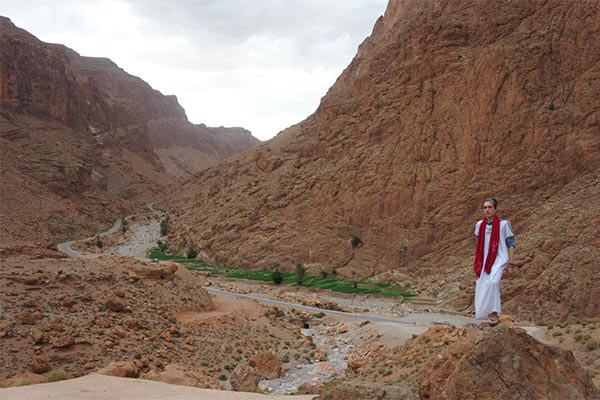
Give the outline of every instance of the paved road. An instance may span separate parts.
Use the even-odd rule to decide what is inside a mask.
[[[79,240],[66,242],[58,244],[58,249],[67,255],[72,258],[84,258],[84,256],[79,252],[72,249],[70,246],[77,242],[92,240],[97,237],[102,237],[113,234],[121,228],[122,220],[120,217],[115,223],[112,228],[107,231],[94,236]]]
[[[433,313],[413,313],[401,318],[392,318],[375,315],[353,313],[321,309],[288,302],[279,301],[252,295],[235,293],[230,292],[208,286],[203,287],[210,293],[219,294],[239,298],[254,300],[262,304],[306,311],[313,313],[322,313],[329,315],[346,318],[362,320],[386,324],[417,326],[427,326],[447,324],[452,324],[458,326],[470,323],[479,323],[473,318],[454,315],[439,314]]]
[[[72,258],[84,258],[97,257],[97,255],[91,255],[85,256],[71,248],[74,243],[84,241],[95,239],[97,237],[102,237],[113,234],[118,231],[121,227],[122,222],[122,218],[119,218],[115,223],[112,228],[105,232],[83,239],[72,241],[70,241],[58,244],[58,250],[64,253]],[[147,207],[154,213],[158,211],[155,208],[156,202],[152,201],[147,204]],[[124,218],[127,219],[131,218],[133,215]]]

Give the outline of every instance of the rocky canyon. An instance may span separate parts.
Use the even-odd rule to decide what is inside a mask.
[[[501,217],[511,220],[518,242],[517,259],[521,268],[517,277],[505,285],[511,299],[508,303],[509,312],[528,318],[564,319],[599,315],[600,296],[598,208],[594,200],[599,196],[600,100],[600,14],[598,2],[531,1],[482,2],[460,1],[392,1],[350,64],[322,100],[317,112],[268,142],[199,173],[189,181],[178,200],[185,212],[175,221],[171,241],[182,249],[193,245],[205,259],[247,268],[268,268],[277,263],[289,269],[295,261],[305,263],[312,274],[334,270],[342,276],[407,283],[453,307],[469,310],[474,283],[472,264],[474,226],[484,197],[498,197]],[[360,238],[362,245],[352,246],[352,237]]]
[[[263,143],[242,127],[213,127],[191,123],[175,95],[164,95],[106,58],[84,57],[65,45],[46,43],[1,16],[0,21],[0,375],[0,387],[49,382],[96,373],[205,388],[307,395],[327,399],[501,399],[599,399],[600,377],[600,11],[600,1],[527,0],[485,1],[450,0],[392,0],[313,114]],[[473,319],[475,228],[484,198],[497,197],[500,216],[511,221],[517,244],[514,277],[502,280],[502,313],[500,326]],[[359,284],[402,288],[402,295],[358,294],[349,290]],[[334,280],[347,291],[334,292],[305,282],[320,277]],[[282,286],[275,286],[272,272],[300,271],[304,284],[281,274]],[[0,395],[19,394],[15,387]]]
[[[109,59],[84,57],[64,45],[46,43],[14,25],[7,17],[0,17],[1,39],[0,98],[1,136],[0,213],[1,219],[0,244],[5,252],[15,254],[23,251],[52,253],[57,242],[95,232],[101,227],[106,227],[116,218],[144,208],[147,202],[163,200],[188,177],[226,157],[259,143],[248,131],[242,128],[211,128],[190,123],[175,96],[164,96],[141,79],[128,74]]]

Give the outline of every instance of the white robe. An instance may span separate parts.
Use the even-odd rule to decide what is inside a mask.
[[[477,319],[484,318],[488,318],[489,313],[496,312],[499,316],[501,312],[500,287],[500,281],[509,259],[508,248],[506,243],[506,239],[514,236],[511,227],[510,222],[506,220],[500,220],[500,235],[497,255],[489,275],[485,271],[484,266],[480,276],[476,281],[476,285],[474,305],[475,305],[475,316]],[[488,254],[492,225],[487,225],[485,233],[483,267],[485,264]],[[479,233],[479,228],[482,221],[480,220],[475,227],[475,236],[477,237]]]

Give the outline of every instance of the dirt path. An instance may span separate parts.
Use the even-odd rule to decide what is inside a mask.
[[[156,400],[286,400],[310,400],[317,396],[312,395],[296,396],[277,396],[252,393],[214,390],[167,384],[148,380],[111,377],[95,374],[78,378],[46,384],[0,389],[0,398],[4,400],[125,400],[135,399]]]

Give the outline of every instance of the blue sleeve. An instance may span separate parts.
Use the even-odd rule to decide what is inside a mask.
[[[507,247],[511,247],[516,248],[516,244],[515,237],[513,236],[506,238],[506,243]]]

